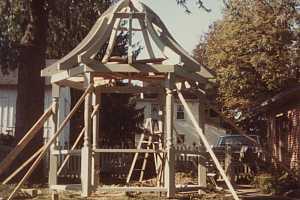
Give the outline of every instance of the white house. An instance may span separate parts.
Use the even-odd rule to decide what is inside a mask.
[[[18,70],[10,71],[8,75],[4,75],[0,69],[0,134],[6,134],[15,135],[16,110],[17,90]],[[68,113],[69,113],[70,109],[70,88],[62,88],[61,93],[59,115],[60,113],[60,117],[61,122]],[[45,99],[44,104],[46,109],[50,106],[52,101],[51,92],[51,86],[46,80],[45,89]],[[59,140],[60,144],[67,144],[69,140],[69,124],[64,128],[64,132]],[[44,126],[44,138],[48,138],[49,134],[53,129],[53,125],[49,119]],[[47,60],[46,64],[48,65],[54,62],[54,60]]]
[[[186,100],[194,115],[198,121],[201,116],[203,116],[205,121],[204,126],[204,132],[210,144],[213,145],[215,144],[219,136],[222,136],[226,134],[226,130],[222,126],[222,121],[220,117],[213,110],[209,109],[207,105],[199,100],[198,98],[187,98]],[[198,146],[201,142],[196,130],[192,124],[190,119],[185,112],[182,104],[181,104],[177,98],[174,105],[174,123],[176,138],[175,144],[183,144],[187,146],[192,146],[196,145]],[[157,114],[153,113],[160,109],[158,109],[158,105],[156,99],[152,98],[145,98],[137,100],[136,108],[144,108],[144,119],[151,118]]]

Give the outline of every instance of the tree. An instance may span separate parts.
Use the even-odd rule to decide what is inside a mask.
[[[0,12],[2,17],[0,26],[1,32],[0,38],[1,44],[1,65],[4,72],[7,72],[7,68],[10,66],[14,68],[18,66],[18,88],[17,105],[16,128],[15,136],[19,140],[24,134],[43,113],[44,101],[44,79],[40,77],[40,71],[45,65],[45,60],[47,29],[47,15],[46,0],[32,0],[23,2],[15,1],[1,1],[0,8]],[[37,144],[42,144],[43,140],[41,132],[29,145],[32,148],[27,148],[24,153],[22,161],[27,156],[37,150],[38,146]],[[32,178],[33,182],[41,178],[36,176]]]
[[[197,47],[194,51],[194,55],[199,62],[215,70],[217,74],[218,94],[218,100],[227,114],[246,111],[255,106],[266,98],[289,87],[299,84],[300,67],[299,66],[299,33],[297,24],[299,19],[299,12],[297,12],[298,1],[294,0],[229,0],[225,9],[223,19],[215,23],[205,37],[201,39]]]
[[[97,1],[98,5],[93,1],[84,1],[84,3],[76,3],[68,1],[29,0],[31,1],[0,1],[0,12],[1,16],[0,23],[0,61],[2,72],[9,73],[8,68],[18,68],[18,90],[17,103],[16,126],[16,141],[18,141],[42,114],[44,109],[44,79],[40,77],[40,71],[45,65],[46,51],[48,57],[58,56],[58,52],[64,53],[74,47],[77,43],[86,33],[91,25],[99,15],[100,11],[96,8],[102,9],[106,9],[111,1]],[[78,34],[67,41],[68,46],[61,46],[62,32],[65,39],[70,39],[64,30],[69,28],[63,25],[63,20],[71,20],[72,15],[85,20],[84,25],[88,26],[84,29],[81,21],[73,21],[67,25],[73,28],[71,33],[76,33]],[[43,145],[43,135],[41,131],[28,146],[23,154],[18,160],[20,162],[37,150],[38,146]],[[70,16],[64,16],[60,19],[56,16],[58,8],[63,14],[63,11]],[[38,175],[31,181],[36,182],[40,182],[40,173],[33,173]],[[69,4],[79,6],[82,10],[77,9],[76,13],[72,12],[73,7]],[[41,165],[36,171],[42,172]],[[48,27],[50,31],[49,37],[47,39]],[[90,15],[87,17],[81,15],[84,13]],[[48,12],[49,14],[49,24],[48,21]],[[73,42],[69,41],[73,38]],[[59,7],[62,5],[66,7]],[[49,45],[47,47],[47,40]]]

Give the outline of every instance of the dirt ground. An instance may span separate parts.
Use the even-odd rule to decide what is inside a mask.
[[[86,200],[152,200],[156,199],[165,200],[166,198],[158,193],[135,193],[113,192],[96,192],[90,197]],[[201,190],[201,194],[197,191],[185,192],[178,193],[173,200],[229,200],[233,199],[230,194],[227,190],[219,191],[205,190]],[[240,185],[236,190],[239,196],[243,200],[295,200],[300,198],[277,197],[263,194],[258,190],[248,185]],[[28,195],[21,191],[20,190],[14,199],[22,200],[20,199],[37,200],[51,200],[52,192],[45,188],[38,188],[38,195],[34,197]],[[75,192],[57,192],[60,200],[84,200],[81,197],[79,192]],[[11,186],[0,186],[0,198],[5,199],[10,192],[13,188],[12,184]]]
[[[227,189],[220,190],[216,190],[210,185],[206,189],[177,193],[175,200],[217,200],[229,200],[233,199]],[[87,200],[151,200],[158,199],[162,200],[166,199],[163,194],[155,193],[135,193],[113,192],[96,192]],[[250,185],[238,185],[236,188],[237,193],[242,200],[296,200],[296,199],[300,200],[300,194],[298,198],[279,197],[263,194],[257,189]],[[30,200],[51,200],[53,190],[52,192],[45,186],[40,186],[32,186],[29,188],[35,188],[38,192],[37,196],[32,197],[27,194],[23,191],[18,192],[14,199],[23,200],[27,199]],[[182,173],[176,173],[176,184],[191,185],[197,183],[196,178],[190,174]],[[69,191],[62,192],[56,191],[59,197],[59,200],[81,200],[80,192]],[[14,185],[0,185],[0,200],[5,199],[10,193],[13,189]],[[155,179],[151,179],[144,182],[142,186],[151,186],[155,185]],[[137,183],[131,186],[137,186],[141,184]],[[220,184],[223,188],[227,188],[225,186]],[[24,186],[21,188],[28,188],[28,186]]]

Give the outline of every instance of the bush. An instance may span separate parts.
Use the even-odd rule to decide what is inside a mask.
[[[255,182],[256,187],[260,189],[263,193],[275,193],[275,191],[273,183],[273,178],[271,174],[263,174],[256,176],[254,180]]]
[[[286,173],[268,174],[267,172],[266,174],[262,174],[255,177],[255,184],[257,188],[262,189],[260,190],[264,193],[273,194],[282,194],[290,190],[296,189],[300,187],[299,181],[295,180],[296,179],[292,177]]]
[[[0,145],[2,145],[13,146],[14,144],[15,139],[14,138],[12,135],[2,134],[0,134]]]

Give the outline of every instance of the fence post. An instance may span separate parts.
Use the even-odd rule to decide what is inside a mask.
[[[233,166],[232,147],[230,145],[226,145],[225,148],[225,161],[224,159],[225,171],[227,176],[230,182],[234,185],[234,170]]]
[[[207,174],[207,170],[206,168],[204,159],[201,158],[201,155],[199,155],[197,161],[198,159],[198,185],[202,187],[207,187],[207,183],[206,178]]]

